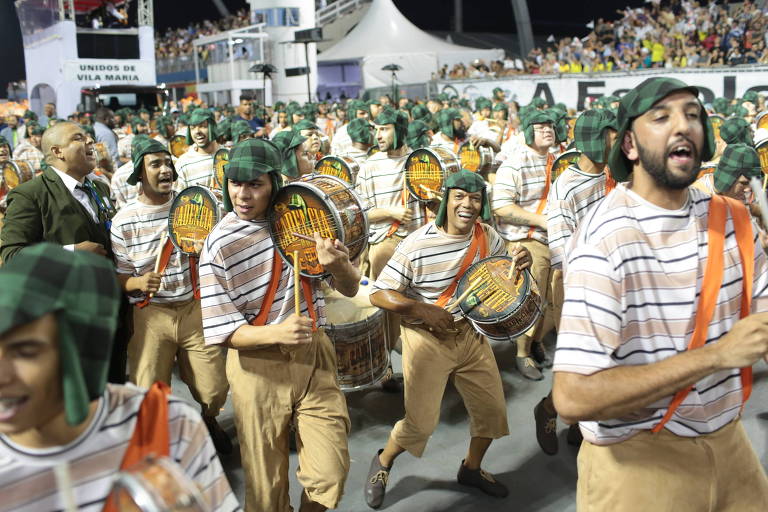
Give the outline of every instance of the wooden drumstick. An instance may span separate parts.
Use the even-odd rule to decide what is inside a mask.
[[[473,290],[482,282],[482,278],[478,277],[473,281],[471,281],[467,288],[455,301],[445,307],[446,310],[452,310],[465,299],[466,299]]]
[[[441,201],[442,201],[442,196],[434,191],[433,191],[424,185],[420,183],[419,187],[426,191],[429,195],[431,195],[430,199],[435,198]]]
[[[309,236],[294,232],[290,233],[295,237],[303,240],[311,242],[314,244],[316,243],[314,238],[313,238]]]
[[[295,310],[297,315],[300,315],[300,298],[299,294],[300,280],[300,272],[299,251],[295,250],[293,253],[294,275],[294,287]]]
[[[511,280],[516,267],[515,260],[513,259],[508,273],[506,278],[508,279],[506,280]],[[520,244],[519,242],[515,245],[514,249],[516,250],[520,249]]]
[[[162,256],[164,247],[167,239],[167,232],[164,231],[161,235],[159,248],[156,255],[156,259],[154,267],[154,273],[160,273],[160,269]],[[151,292],[148,296],[150,300],[154,296],[154,292]],[[160,289],[158,287],[158,292]]]

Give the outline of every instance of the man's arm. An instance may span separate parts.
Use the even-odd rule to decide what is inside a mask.
[[[535,226],[547,231],[547,220],[546,215],[529,212],[515,204],[510,204],[494,210],[494,214],[499,217],[512,224],[523,226]]]
[[[43,241],[43,235],[42,216],[38,204],[25,194],[13,189],[9,194],[7,200],[8,205],[2,230],[0,232],[0,259],[7,263],[21,250],[26,247]]]

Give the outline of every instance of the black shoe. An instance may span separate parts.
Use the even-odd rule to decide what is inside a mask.
[[[583,436],[581,432],[578,424],[570,425],[567,435],[567,444],[574,446],[580,446],[583,440]]]
[[[464,465],[463,460],[457,475],[457,479],[459,484],[467,486],[475,487],[487,494],[494,497],[501,498],[507,497],[509,493],[507,488],[501,483],[495,480],[494,476],[479,468],[475,470],[471,470]]]
[[[231,454],[233,450],[233,446],[231,440],[226,432],[221,427],[218,423],[215,417],[205,417],[204,422],[209,432],[210,436],[217,451],[222,454],[227,455]]]
[[[547,353],[543,342],[539,341],[540,342],[533,342],[531,345],[531,356],[536,362],[540,368],[547,368],[552,366],[552,361]]]
[[[540,401],[534,408],[534,415],[536,426],[536,435],[538,443],[542,450],[548,455],[555,455],[558,451],[557,424],[557,413],[548,411],[544,404],[549,401],[551,406],[551,400],[548,395]]]
[[[379,450],[372,459],[365,485],[365,497],[367,505],[374,509],[378,509],[382,504],[385,496],[387,484],[391,467],[388,468],[381,465],[379,456],[384,450]]]
[[[535,361],[529,356],[523,357],[516,357],[516,366],[519,372],[527,379],[536,381],[544,379],[542,372],[537,368]]]
[[[383,391],[390,393],[402,393],[403,389],[401,381],[390,370],[387,377],[381,382],[381,387]]]

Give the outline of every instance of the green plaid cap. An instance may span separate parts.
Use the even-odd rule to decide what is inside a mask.
[[[25,248],[20,255],[7,262],[0,269],[0,335],[30,323],[49,313],[56,313],[62,386],[66,421],[71,426],[81,424],[88,416],[90,402],[102,395],[106,384],[113,339],[116,331],[121,293],[112,262],[106,258],[83,251],[68,251],[57,244],[43,243]]]
[[[448,102],[450,99],[447,93],[439,93],[436,98],[438,102]]]
[[[486,222],[490,222],[491,218],[491,213],[489,201],[487,195],[486,183],[480,174],[462,168],[459,172],[452,174],[446,179],[445,186],[445,191],[435,218],[435,224],[440,227],[443,227],[447,219],[447,204],[450,190],[457,188],[470,193],[481,191],[482,195],[481,218]]]
[[[226,211],[232,211],[233,207],[228,192],[228,181],[247,182],[257,179],[261,174],[269,174],[272,182],[272,198],[276,195],[282,184],[280,173],[282,166],[282,156],[279,147],[270,141],[262,139],[248,139],[235,144],[229,154],[229,161],[224,165],[223,203]]]
[[[556,136],[558,142],[565,142],[567,138],[568,134],[567,112],[554,108],[546,109],[553,121],[553,126],[555,130]]]
[[[749,145],[741,143],[728,145],[723,152],[716,169],[714,173],[714,184],[715,190],[719,193],[725,193],[737,180],[742,175],[749,179],[753,177],[761,177],[762,173],[759,156],[754,148]]]
[[[351,140],[355,142],[372,145],[374,142],[374,138],[372,128],[370,124],[366,119],[357,118],[350,121],[347,126],[347,132]]]
[[[595,163],[605,163],[606,159],[605,154],[605,130],[610,128],[616,130],[616,118],[609,110],[604,109],[600,110],[589,110],[582,113],[577,120],[574,127],[574,136],[575,148],[579,150]]]
[[[535,97],[537,98],[533,98],[530,104],[533,108],[539,109],[545,106],[547,101],[540,97]]]
[[[293,125],[293,129],[297,131],[308,130],[318,130],[319,128],[314,122],[308,119],[304,119]]]
[[[497,87],[493,89],[492,92],[494,98],[498,98],[500,94],[503,94],[503,90],[499,87]]]
[[[160,116],[162,117],[157,118],[156,125],[159,132],[162,136],[166,138],[166,139],[170,137],[170,133],[168,129],[169,127],[173,126],[173,122],[170,118],[165,116]]]
[[[232,140],[232,119],[228,117],[223,117],[216,125],[215,130],[215,134],[217,139],[222,137],[226,140]]]
[[[483,97],[479,97],[475,99],[475,110],[479,112],[480,111],[485,108],[487,108],[491,109],[493,105],[491,100],[487,98]]]
[[[348,102],[347,115],[349,120],[357,117],[357,111],[364,111],[370,113],[370,109],[367,103],[361,100],[352,100]]]
[[[442,109],[436,114],[437,122],[440,131],[452,139],[454,136],[453,120],[458,119],[462,119],[461,113],[455,108]]]
[[[623,139],[633,120],[648,111],[658,102],[672,93],[685,90],[691,93],[694,97],[698,98],[698,89],[677,79],[665,77],[654,77],[645,80],[622,97],[620,101],[617,118],[617,139],[618,143],[614,145],[610,153],[608,163],[614,178],[618,181],[626,181],[632,171],[632,165],[626,158],[621,148]],[[715,151],[715,145],[712,129],[705,110],[702,105],[701,112],[701,121],[703,126],[705,143],[703,152],[701,156],[704,161],[710,160]]]
[[[758,101],[758,95],[756,91],[747,91],[743,96],[743,101],[748,101],[756,105],[757,105]]]
[[[30,122],[27,126],[27,131],[28,135],[41,135],[45,132],[45,128],[35,122]]]
[[[191,137],[191,131],[189,127],[201,124],[206,121],[208,122],[208,138],[209,142],[216,139],[216,124],[213,112],[209,109],[197,108],[188,115],[187,123],[187,139],[186,141],[188,145],[192,145],[193,141]]]
[[[134,129],[139,125],[147,126],[147,122],[145,121],[139,117],[135,117],[131,122],[131,127]]]
[[[272,140],[273,144],[281,151],[282,158],[281,174],[294,178],[299,176],[298,164],[294,150],[302,144],[308,139],[301,135],[298,130],[286,130],[277,133]]]
[[[712,104],[713,108],[717,113],[725,115],[727,114],[730,108],[730,104],[729,100],[723,97],[718,97],[713,100]]]
[[[731,113],[734,117],[742,118],[748,115],[748,110],[744,107],[740,105],[737,105],[732,108]]]
[[[135,185],[140,181],[144,167],[143,160],[145,155],[155,153],[164,153],[170,156],[170,152],[163,144],[156,140],[145,136],[134,136],[131,144],[132,152],[131,154],[132,158],[133,170],[126,182],[131,185]],[[175,167],[172,162],[171,166],[173,170],[173,181],[175,181],[178,177]]]
[[[424,121],[416,120],[409,123],[406,141],[408,147],[414,150],[429,146],[431,141],[428,132],[430,128]]]
[[[240,120],[230,124],[231,139],[234,143],[239,142],[240,137],[244,135],[250,135],[255,133],[251,126],[246,120]]]
[[[384,125],[393,124],[395,129],[395,134],[393,146],[394,149],[399,149],[406,143],[408,120],[406,114],[397,110],[387,107],[378,115],[374,121],[375,125]]]
[[[149,110],[145,108],[141,108],[137,111],[138,114],[147,113],[145,114],[150,114]]]
[[[527,112],[521,120],[526,144],[530,145],[534,143],[535,137],[533,124],[551,124],[555,127],[555,121],[549,111],[541,110],[532,110]]]
[[[381,105],[381,103],[379,99],[373,98],[374,99],[370,99],[367,103],[369,106],[372,105]]]
[[[23,115],[23,119],[36,121],[38,118],[37,114],[30,110],[26,110]]]
[[[723,122],[720,128],[720,136],[727,145],[741,143],[752,145],[753,143],[753,138],[750,125],[744,118],[729,118]]]

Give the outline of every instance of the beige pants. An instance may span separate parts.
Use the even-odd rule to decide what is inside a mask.
[[[562,272],[552,269],[550,265],[550,255],[548,246],[534,239],[526,239],[518,242],[508,242],[507,251],[511,254],[516,244],[520,243],[522,247],[527,248],[531,255],[532,261],[530,272],[536,283],[542,300],[546,305],[543,314],[537,322],[522,336],[525,340],[540,341],[559,324],[559,320],[562,312],[563,294]]]
[[[246,351],[229,350],[226,372],[232,387],[232,396],[241,455],[246,481],[246,511],[251,512],[286,512],[292,510],[289,498],[289,434],[291,423],[295,428],[299,462],[297,477],[310,499],[329,508],[335,508],[341,498],[349,467],[347,436],[350,426],[345,399],[336,382],[335,350],[321,328],[315,334],[311,343],[295,347],[268,347],[260,350]]]
[[[379,243],[368,246],[368,258],[370,269],[370,277],[374,282],[391,258],[397,246],[404,238],[397,235],[393,235]],[[401,333],[400,325],[401,319],[400,315],[385,310],[386,332],[386,338],[388,349],[393,350]]]
[[[470,436],[497,439],[508,434],[506,405],[500,376],[493,352],[487,340],[473,330],[466,320],[456,323],[459,333],[440,340],[424,328],[403,324],[403,369],[405,393],[405,417],[396,423],[391,433],[391,439],[416,457],[421,457],[430,436],[438,424],[442,399],[447,382],[451,379],[462,398],[470,418]]]
[[[626,441],[607,446],[599,446],[583,441],[578,458],[577,511],[582,512],[625,512],[656,511],[693,512],[765,512],[768,508],[768,479],[746,435],[741,422],[737,420],[715,433],[695,438],[678,437],[665,429],[658,433],[642,432]]]
[[[229,387],[225,374],[225,358],[220,346],[206,346],[204,342],[200,301],[192,299],[188,301],[165,304],[151,303],[144,308],[133,307],[134,331],[128,346],[128,361],[130,380],[138,386],[148,388],[156,381],[162,381],[170,385],[174,360],[178,361],[181,379],[187,384],[194,398],[202,407],[203,416],[216,417],[226,400]]]

